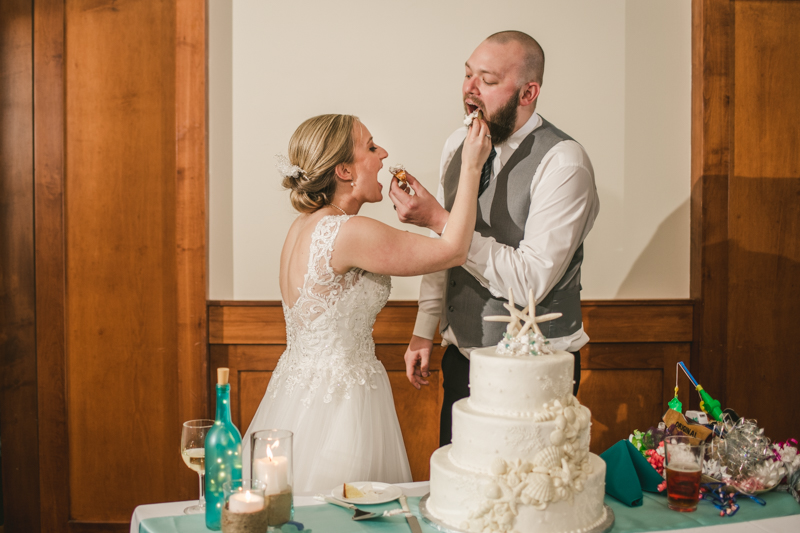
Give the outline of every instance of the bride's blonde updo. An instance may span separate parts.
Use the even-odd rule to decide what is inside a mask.
[[[356,116],[328,114],[310,118],[301,124],[291,137],[288,150],[290,164],[295,165],[301,169],[295,176],[284,176],[282,186],[290,191],[290,199],[294,208],[302,213],[311,213],[329,204],[332,200],[337,187],[336,166],[343,163],[353,163],[355,153],[353,136],[354,126],[358,120]]]

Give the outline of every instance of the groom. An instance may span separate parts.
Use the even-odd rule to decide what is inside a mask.
[[[511,288],[516,302],[527,302],[528,289],[533,289],[537,304],[536,315],[560,311],[563,317],[543,324],[542,331],[554,349],[570,351],[575,355],[575,394],[580,380],[580,348],[589,341],[582,327],[580,303],[580,269],[583,258],[583,243],[600,209],[591,162],[582,145],[535,113],[544,70],[544,54],[538,43],[524,32],[506,31],[489,36],[468,58],[462,92],[466,114],[480,109],[489,124],[493,149],[482,172],[476,229],[465,265],[422,277],[416,326],[405,356],[408,380],[418,389],[427,383],[430,356],[437,323],[447,347],[442,360],[444,398],[441,415],[440,446],[451,442],[452,403],[469,395],[469,355],[473,349],[498,344],[506,325],[482,320],[486,316],[509,313],[503,308]],[[458,183],[465,128],[461,127],[448,138],[443,150],[438,197],[434,198],[412,176],[408,178],[417,195],[410,196],[392,180],[390,195],[401,221],[427,228],[439,234],[444,230]]]

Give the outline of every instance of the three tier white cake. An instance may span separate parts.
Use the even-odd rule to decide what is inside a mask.
[[[604,503],[605,462],[589,451],[591,412],[572,396],[574,359],[571,353],[550,350],[536,323],[554,316],[536,317],[515,309],[511,301],[512,319],[503,341],[496,347],[473,350],[470,360],[470,396],[455,403],[453,407],[452,443],[437,450],[431,458],[430,495],[427,502],[428,512],[438,520],[456,529],[473,532],[562,533],[588,531],[606,522]],[[525,320],[525,325],[514,324],[514,316]]]

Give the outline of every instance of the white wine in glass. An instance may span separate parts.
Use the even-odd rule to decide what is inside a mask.
[[[182,456],[185,463],[188,467],[198,473],[203,473],[205,466],[205,452],[204,448],[192,448],[182,450]]]
[[[198,473],[199,477],[200,495],[198,504],[183,509],[185,514],[197,514],[205,512],[205,483],[204,479],[205,469],[205,441],[206,435],[209,430],[214,424],[214,420],[206,419],[199,419],[185,422],[182,427],[181,444],[181,456],[188,467]]]

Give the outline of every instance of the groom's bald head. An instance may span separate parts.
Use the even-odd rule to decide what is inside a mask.
[[[543,76],[545,59],[543,50],[537,41],[526,33],[512,30],[495,33],[489,37],[484,41],[499,44],[517,43],[522,48],[522,62],[519,73],[520,77],[517,83],[522,84],[530,82],[535,82],[541,85],[543,80]]]

